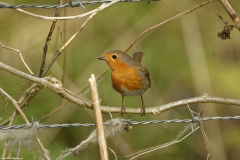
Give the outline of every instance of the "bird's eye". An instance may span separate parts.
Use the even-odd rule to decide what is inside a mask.
[[[115,55],[113,55],[112,58],[115,59],[118,57]]]

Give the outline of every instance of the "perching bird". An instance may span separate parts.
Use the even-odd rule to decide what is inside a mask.
[[[145,110],[145,106],[143,100],[142,95],[147,89],[151,87],[150,76],[150,75],[147,69],[140,63],[143,56],[143,52],[136,52],[133,54],[133,58],[131,57],[127,54],[123,52],[118,50],[114,50],[107,53],[102,57],[97,58],[100,60],[105,60],[108,64],[112,70],[111,76],[112,82],[112,86],[116,91],[122,95],[122,99],[121,112],[122,116],[125,112],[126,114],[125,109],[123,102],[124,100],[124,96],[141,96],[142,103],[142,107],[140,115],[142,116],[145,115],[146,111]]]

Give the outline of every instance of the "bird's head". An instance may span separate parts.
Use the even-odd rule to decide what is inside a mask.
[[[118,50],[116,50],[108,52],[101,57],[96,58],[100,60],[105,60],[108,64],[112,70],[114,70],[126,67],[131,66],[132,61],[134,61],[133,58],[132,58],[127,54],[123,52]]]

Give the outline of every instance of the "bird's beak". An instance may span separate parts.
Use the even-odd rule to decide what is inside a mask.
[[[106,58],[104,57],[99,57],[96,59],[101,60],[106,60]]]

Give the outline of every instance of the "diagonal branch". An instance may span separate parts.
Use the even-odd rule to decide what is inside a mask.
[[[56,60],[70,43],[71,43],[83,29],[88,23],[97,13],[99,10],[100,12],[100,9],[105,7],[106,9],[106,7],[111,5],[106,4],[102,4],[101,6],[97,8],[97,11],[90,15],[82,25],[72,37],[60,48],[52,59],[50,63],[48,65],[42,74],[42,77],[44,77],[53,64]],[[110,2],[113,4],[117,2],[118,1],[120,0],[114,0],[114,3]]]
[[[23,63],[28,70],[33,76],[34,74],[33,73],[26,63],[22,55],[20,50],[9,47],[4,45],[0,42],[0,45],[4,48],[14,51],[16,51],[19,55]]]
[[[26,124],[30,124],[28,120],[23,112],[15,100],[10,96],[3,90],[0,88],[0,92],[2,96],[3,96],[7,99],[10,100],[15,107],[22,117]],[[40,146],[41,150],[42,149],[44,156],[44,157],[46,160],[50,160],[49,155],[48,157],[47,151],[42,144],[39,138],[37,136],[35,137],[37,141]],[[7,141],[5,144],[6,146]]]
[[[14,99],[10,96],[1,88],[0,89],[0,94],[5,98],[10,101],[11,101],[11,102],[20,114],[25,122],[28,124],[29,122],[27,119],[27,118],[17,103]]]
[[[56,25],[57,21],[53,21],[51,26],[50,29],[50,30],[47,37],[45,44],[43,48],[43,54],[40,68],[39,77],[43,77],[42,74],[42,73],[44,69],[46,58],[47,53],[48,49],[48,46],[51,40],[52,35]],[[55,13],[54,17],[58,17],[60,10],[60,8],[57,8],[55,12]],[[61,4],[61,0],[60,3],[58,4]]]
[[[220,0],[220,2],[227,12],[233,21],[235,25],[236,29],[237,27],[240,32],[240,20],[236,13],[233,9],[232,7],[227,0]]]
[[[46,68],[42,74],[42,77],[46,75],[47,72],[51,67],[56,60],[61,54],[62,52],[70,43],[82,30],[88,23],[93,17],[93,16],[98,12],[94,13],[88,17],[88,18],[82,25],[74,35],[62,46],[60,50],[58,50],[54,57],[53,57],[51,61]]]
[[[155,29],[164,24],[174,20],[182,16],[192,12],[193,11],[199,8],[212,2],[213,1],[215,0],[210,0],[212,1],[207,1],[200,4],[196,6],[191,9],[178,14],[166,20],[151,27],[146,30],[139,35],[134,40],[130,45],[125,51],[126,52],[132,47],[134,46],[136,42],[146,34],[151,31]]]
[[[65,90],[62,86],[61,82],[56,79],[52,77],[39,78],[25,73],[9,66],[4,64],[5,63],[0,62],[0,69],[4,70],[18,76],[28,80],[32,81],[50,89],[64,98],[70,101],[74,102],[79,105],[83,107],[85,107],[92,108],[91,103],[88,101],[84,99],[80,99],[79,97],[76,97],[70,94],[66,91]]]

